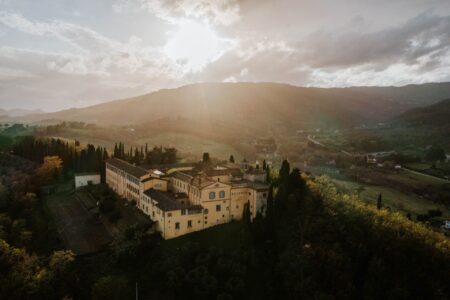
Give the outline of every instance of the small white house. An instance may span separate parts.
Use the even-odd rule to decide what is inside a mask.
[[[78,188],[84,186],[91,185],[100,184],[101,180],[101,177],[99,173],[79,173],[75,174],[75,188]]]

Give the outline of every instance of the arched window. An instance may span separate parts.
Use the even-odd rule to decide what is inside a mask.
[[[209,199],[215,199],[215,192],[210,192],[209,195]]]
[[[220,199],[221,198],[225,198],[225,191],[220,191],[219,194]]]

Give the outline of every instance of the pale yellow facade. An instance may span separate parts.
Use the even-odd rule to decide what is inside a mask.
[[[172,174],[166,174],[159,171],[152,170],[143,175],[133,166],[123,165],[124,161],[111,160],[107,163],[106,180],[107,184],[120,195],[130,200],[136,200],[138,207],[155,222],[155,229],[160,232],[164,239],[175,238],[186,234],[229,222],[242,219],[245,205],[249,205],[252,220],[259,213],[265,214],[268,186],[262,182],[262,172],[254,171],[248,174],[241,174],[239,170],[222,167],[213,168],[206,171],[196,171],[189,168],[173,171],[176,167],[171,168]],[[133,172],[134,176],[126,172]],[[142,175],[137,182],[138,175]]]

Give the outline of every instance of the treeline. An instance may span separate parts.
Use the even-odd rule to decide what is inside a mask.
[[[50,156],[58,156],[63,161],[63,170],[65,174],[72,172],[99,172],[104,173],[104,160],[109,157],[107,150],[105,148],[88,144],[86,147],[82,148],[76,146],[77,143],[70,143],[60,139],[48,138],[39,138],[32,136],[27,136],[23,137],[18,137],[13,147],[13,153],[27,159],[40,164],[43,163],[45,157]]]
[[[113,155],[117,158],[122,159],[131,163],[138,164],[169,164],[177,162],[177,150],[174,148],[159,147],[155,146],[153,149],[149,149],[148,144],[144,146],[138,147],[133,148],[132,146],[126,150],[124,144],[120,142],[119,144],[115,144]]]

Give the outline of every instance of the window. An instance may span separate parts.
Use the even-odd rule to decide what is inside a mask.
[[[209,195],[209,199],[215,199],[215,192],[210,192]]]
[[[187,224],[188,228],[191,228],[192,226],[192,221],[190,220],[189,219]]]
[[[180,224],[181,223],[177,222],[175,224],[175,229],[178,229],[176,230],[180,229]]]
[[[172,216],[172,213],[168,213],[167,216],[170,217]]]
[[[216,205],[216,211],[221,211],[221,205]]]
[[[204,212],[206,214],[208,214],[208,209],[205,209]]]
[[[225,198],[225,191],[220,191],[219,194],[220,199],[221,198]]]

